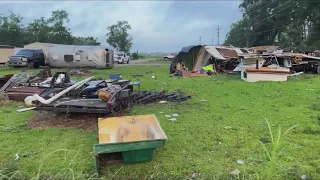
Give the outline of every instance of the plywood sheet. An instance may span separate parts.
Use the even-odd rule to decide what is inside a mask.
[[[128,142],[143,141],[148,140],[163,139],[167,139],[167,138],[160,125],[156,116],[152,114],[146,115],[126,116],[118,117],[114,117],[102,119],[98,119],[99,137],[99,143],[102,144],[107,143]]]

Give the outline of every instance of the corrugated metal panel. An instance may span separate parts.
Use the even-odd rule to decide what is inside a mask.
[[[218,51],[214,46],[205,46],[206,51],[211,54],[211,55],[217,59],[224,60],[226,60]]]

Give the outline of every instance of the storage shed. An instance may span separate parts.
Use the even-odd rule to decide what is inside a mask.
[[[0,45],[0,64],[4,64],[8,62],[8,57],[14,55],[14,48],[13,46],[5,45]]]

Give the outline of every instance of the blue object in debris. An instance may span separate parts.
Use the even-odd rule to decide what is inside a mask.
[[[122,75],[120,74],[109,74],[109,79],[114,80],[122,80]]]

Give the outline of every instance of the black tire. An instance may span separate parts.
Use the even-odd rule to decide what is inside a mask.
[[[41,66],[38,64],[34,64],[34,68],[39,68]]]
[[[128,59],[127,64],[129,64],[130,59]]]
[[[166,57],[165,56],[164,61],[168,61],[168,58]]]
[[[27,64],[28,68],[34,68],[35,66],[34,61],[28,62],[28,66]]]

